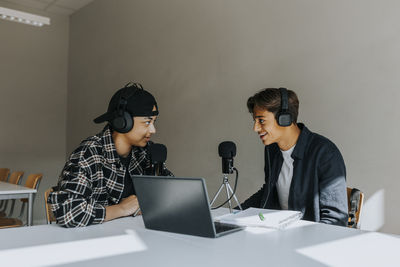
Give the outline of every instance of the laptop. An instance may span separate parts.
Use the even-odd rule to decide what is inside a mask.
[[[143,218],[144,222],[146,228],[156,230],[198,236],[214,238],[238,231],[243,229],[243,227],[223,223],[213,222],[210,210],[209,200],[205,183],[204,178],[181,178],[157,176],[134,176],[133,181]]]

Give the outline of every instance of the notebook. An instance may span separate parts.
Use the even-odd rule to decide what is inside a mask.
[[[211,215],[208,195],[204,179],[200,178],[177,178],[157,176],[134,176],[133,181],[143,218],[145,227],[149,229],[214,238],[241,230],[243,227],[235,225],[218,222],[214,223]]]
[[[227,223],[236,225],[240,226],[261,227],[277,229],[281,230],[285,228],[292,223],[301,219],[302,217],[302,213],[298,211],[282,210],[275,210],[255,208],[250,208],[233,214],[224,215],[215,219],[222,223]]]

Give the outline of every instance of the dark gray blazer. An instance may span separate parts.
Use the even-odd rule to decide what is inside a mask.
[[[292,180],[289,193],[289,210],[295,210],[303,212],[303,219],[312,221],[344,226],[347,226],[348,214],[348,210],[346,186],[346,171],[344,162],[340,152],[336,146],[331,141],[324,137],[310,131],[302,123],[297,124],[301,130],[301,133],[291,156],[294,160],[294,167]],[[264,206],[270,209],[281,209],[277,192],[276,185],[281,169],[283,162],[282,154],[277,144],[275,143],[265,147],[265,183],[261,189],[242,204],[242,208],[255,207],[259,208]],[[271,166],[271,179],[269,179],[269,168],[267,158],[269,151]]]

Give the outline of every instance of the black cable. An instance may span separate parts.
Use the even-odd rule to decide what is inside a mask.
[[[239,174],[237,169],[234,166],[233,170],[235,170],[236,174],[235,184],[234,187],[232,195],[224,202],[220,205],[216,207],[210,209],[214,210],[219,208],[223,206],[230,201],[235,194],[237,186],[238,178]]]
[[[270,159],[269,148],[267,145],[266,150],[267,148],[267,153],[268,169],[268,193],[265,201],[262,207],[264,209],[267,203],[271,190],[271,166]]]

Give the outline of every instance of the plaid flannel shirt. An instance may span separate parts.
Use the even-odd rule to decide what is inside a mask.
[[[101,223],[105,220],[106,206],[114,205],[120,202],[122,193],[124,188],[124,179],[126,168],[121,162],[112,138],[110,127],[106,126],[102,132],[83,141],[77,149],[70,156],[63,169],[59,178],[57,189],[49,195],[47,200],[56,218],[57,223],[65,227],[78,227]],[[151,166],[149,157],[146,149],[139,147],[133,147],[132,154],[128,170],[131,175],[136,175],[147,174]],[[167,170],[163,175],[174,175]]]

